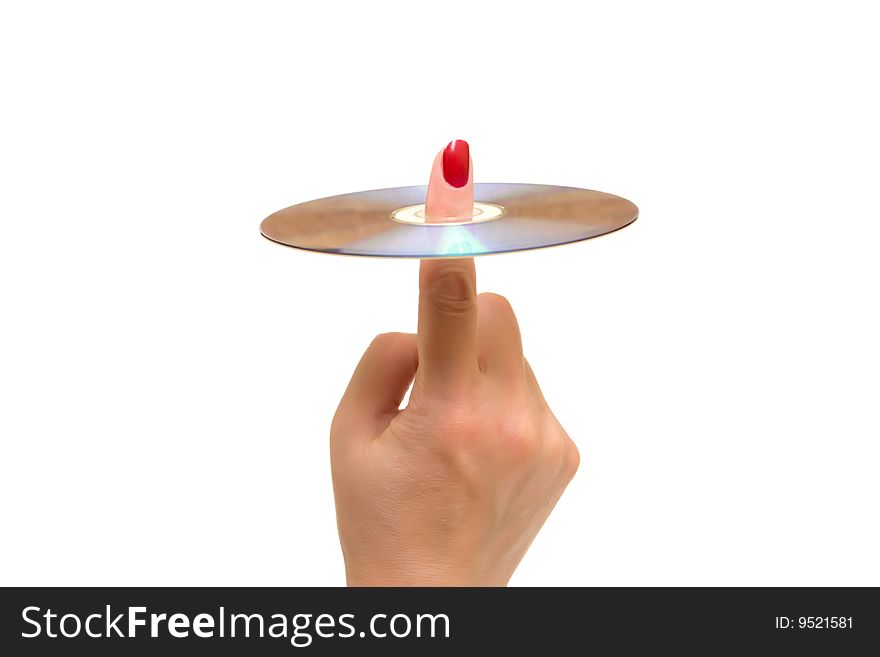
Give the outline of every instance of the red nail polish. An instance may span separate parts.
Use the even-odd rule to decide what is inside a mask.
[[[446,147],[443,154],[443,174],[446,181],[454,187],[460,188],[466,185],[469,177],[469,146],[467,142],[462,140],[453,140]]]

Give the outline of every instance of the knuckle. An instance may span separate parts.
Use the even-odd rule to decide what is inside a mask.
[[[516,463],[528,462],[534,459],[538,454],[540,446],[539,435],[530,416],[524,413],[513,413],[506,416],[502,421],[499,432],[500,440],[500,447],[506,456]]]
[[[454,450],[471,445],[480,433],[476,418],[473,413],[467,410],[460,409],[456,410],[450,410],[434,420],[434,425],[444,444],[450,449]]]
[[[330,436],[331,446],[337,443],[346,432],[350,431],[351,424],[349,414],[340,405],[335,412],[330,425]]]
[[[432,443],[439,452],[446,457],[452,458],[461,453],[471,451],[479,443],[482,432],[481,418],[477,407],[472,400],[465,399],[455,400],[447,397],[441,404],[437,404],[425,412],[423,421],[430,434],[436,438]]]
[[[475,292],[471,275],[465,267],[450,265],[435,274],[429,282],[427,299],[433,310],[446,314],[462,314],[470,312],[475,306]]]
[[[373,338],[369,346],[369,349],[373,349],[386,350],[392,348],[400,343],[405,338],[406,334],[398,332],[386,332],[377,335]]]
[[[551,467],[558,467],[565,462],[567,448],[565,435],[560,435],[559,431],[551,428],[545,432],[543,451],[544,462]]]
[[[506,313],[513,314],[513,310],[509,300],[505,297],[496,293],[486,292],[479,295],[479,299],[480,303]]]
[[[571,481],[575,475],[579,468],[580,462],[580,453],[575,443],[569,438],[567,436],[565,440],[567,448],[563,466],[563,474],[566,480],[567,481]]]

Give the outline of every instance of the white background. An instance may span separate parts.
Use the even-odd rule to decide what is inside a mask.
[[[470,140],[477,181],[541,182],[597,188],[631,198],[641,209],[639,222],[612,236],[570,247],[479,259],[479,288],[507,295],[519,316],[527,352],[553,410],[581,448],[583,466],[511,582],[520,585],[880,585],[878,354],[878,165],[877,34],[865,3],[652,3],[539,2],[5,3],[0,11],[0,423],[0,583],[5,584],[335,585],[344,583],[329,476],[327,427],[361,350],[378,331],[416,329],[417,262],[321,256],[283,248],[259,237],[259,221],[286,205],[336,193],[426,182],[433,155],[453,137]]]

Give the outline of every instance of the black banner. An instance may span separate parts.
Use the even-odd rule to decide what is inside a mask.
[[[477,649],[510,650],[517,655],[550,648],[560,652],[592,654],[650,654],[655,652],[702,655],[734,650],[747,654],[862,654],[880,647],[880,597],[876,588],[611,588],[409,589],[253,588],[8,588],[2,590],[0,655],[86,654],[91,655],[161,654],[334,655],[360,653],[437,655],[463,649],[472,655]]]

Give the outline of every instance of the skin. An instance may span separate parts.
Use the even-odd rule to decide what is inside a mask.
[[[493,294],[477,294],[474,259],[426,260],[421,262],[418,334],[390,333],[377,336],[366,350],[338,407],[331,429],[331,457],[338,526],[349,586],[436,585],[504,586],[578,468],[579,452],[550,410],[522,350],[519,328],[508,300]],[[406,409],[398,408],[411,382],[414,386]]]

